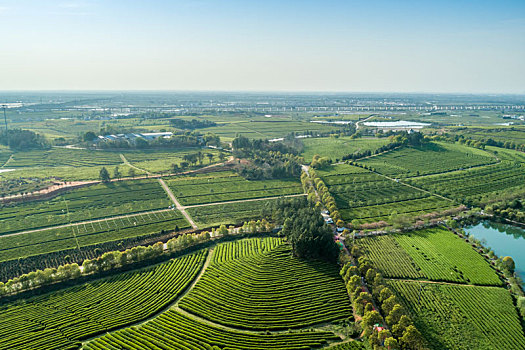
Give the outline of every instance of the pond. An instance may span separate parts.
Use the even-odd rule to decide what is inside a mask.
[[[483,242],[484,246],[489,247],[493,250],[498,257],[511,256],[515,262],[516,266],[516,270],[521,278],[525,280],[525,229],[511,225],[486,221],[484,221],[476,225],[465,227],[466,232]]]
[[[367,122],[362,123],[366,126],[378,127],[389,128],[411,128],[416,129],[423,128],[423,127],[431,125],[430,123],[425,123],[410,121],[406,121],[403,120],[399,121],[394,121],[388,122],[390,121],[368,122]]]

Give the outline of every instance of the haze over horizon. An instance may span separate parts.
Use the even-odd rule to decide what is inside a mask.
[[[261,2],[225,1],[60,1],[0,0],[0,28],[2,45],[0,52],[0,90],[73,90],[200,91],[349,92],[466,93],[525,94],[525,1],[372,1],[364,3],[353,1],[269,1]]]

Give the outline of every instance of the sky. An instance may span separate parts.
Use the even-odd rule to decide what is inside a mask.
[[[483,0],[400,1],[264,0],[217,1],[197,0],[148,1],[92,0],[57,1],[53,0],[0,0],[0,90],[154,90],[366,92],[525,93],[525,1]]]

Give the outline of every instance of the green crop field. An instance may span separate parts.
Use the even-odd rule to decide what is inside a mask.
[[[489,287],[431,284],[425,283],[390,280],[388,285],[400,299],[414,317],[415,325],[422,333],[431,349],[462,349],[466,350],[475,349],[525,349],[525,339],[519,318],[509,292],[503,288]]]
[[[486,150],[493,152],[500,160],[512,162],[525,163],[525,152],[509,149],[497,147],[490,146],[486,146]]]
[[[497,159],[486,151],[457,144],[437,142],[417,147],[406,147],[383,154],[365,159],[359,160],[358,163],[373,168],[378,172],[382,174],[394,177],[409,177],[440,173],[494,163]]]
[[[282,244],[270,250],[249,248],[245,245],[236,245],[235,249],[250,250],[251,254],[243,252],[237,254],[239,259],[223,259],[221,253],[220,264],[216,262],[210,265],[194,288],[180,301],[180,307],[184,310],[214,322],[241,329],[264,330],[274,330],[296,328],[347,318],[351,315],[349,301],[342,280],[338,276],[336,267],[321,261],[306,261],[293,257],[290,247],[286,244]],[[230,251],[228,255],[234,255]]]
[[[340,164],[318,172],[333,196],[344,220],[349,221],[356,220],[360,223],[375,222],[383,220],[387,221],[393,212],[414,216],[422,215],[431,212],[447,209],[453,206],[451,202],[428,193],[396,182],[371,172],[355,166]]]
[[[268,237],[264,238],[254,238],[239,240],[221,244],[216,247],[212,256],[212,260],[213,264],[218,264],[233,261],[237,259],[252,256],[250,255],[260,254],[274,250],[280,245],[284,244],[284,242],[281,238],[273,237]]]
[[[107,184],[98,184],[77,189],[56,197],[48,201],[35,201],[5,206],[0,212],[0,234],[10,233],[27,230],[95,219],[139,212],[166,208],[171,204],[167,195],[156,179],[114,182]]]
[[[247,350],[254,349],[296,350],[316,348],[330,341],[340,339],[329,332],[300,332],[271,334],[251,333],[222,329],[193,319],[175,311],[170,310],[154,320],[138,327],[128,328],[109,334],[88,343],[84,346],[84,350],[120,349],[149,349],[153,347],[160,349],[183,349],[187,350],[218,349]]]
[[[468,244],[448,230],[437,228],[418,231],[406,234],[362,238],[358,240],[359,246],[363,247],[365,254],[382,273],[385,277],[394,278],[425,279],[436,281],[442,281],[471,284],[501,286],[503,283],[488,262]]]
[[[85,167],[103,165],[116,165],[122,163],[118,153],[111,152],[60,148],[53,148],[49,150],[34,150],[14,153],[12,158],[8,164],[8,168],[31,167],[57,167],[62,166]]]
[[[363,350],[367,349],[365,343],[357,341],[350,341],[341,344],[328,347],[327,350]]]
[[[188,208],[186,210],[199,227],[205,227],[218,226],[222,224],[230,225],[241,224],[252,219],[256,220],[260,218],[264,206],[269,202],[275,201],[277,199],[269,199],[263,200],[222,204],[194,207]]]
[[[81,340],[142,320],[160,311],[176,299],[195,277],[202,267],[207,253],[203,251],[195,254],[189,255],[158,265],[137,271],[121,274],[35,297],[29,299],[0,306],[1,317],[0,322],[0,349],[77,349]]]
[[[284,137],[291,132],[295,132],[301,134],[308,132],[328,132],[332,130],[340,129],[340,127],[331,125],[323,125],[318,123],[314,123],[298,121],[294,121],[287,118],[282,120],[275,120],[277,119],[266,121],[262,120],[244,121],[239,121],[220,124],[214,127],[206,128],[201,130],[202,133],[212,132],[221,137],[235,138],[239,133],[248,138],[261,139],[268,139]]]
[[[197,176],[180,176],[171,178],[166,181],[172,191],[182,205],[193,205],[228,201],[280,196],[303,193],[302,187],[298,179],[280,180],[247,180],[240,176],[232,172],[225,171],[199,175]]]
[[[305,161],[310,162],[315,154],[325,157],[328,157],[334,161],[342,159],[343,156],[357,152],[362,152],[367,150],[374,151],[382,146],[386,145],[389,141],[389,138],[368,138],[352,139],[349,137],[340,137],[338,138],[330,137],[328,138],[312,138],[303,140],[304,148],[302,155],[305,159]]]
[[[0,261],[11,260],[34,255],[44,254],[57,251],[107,242],[121,240],[127,238],[141,236],[162,231],[175,230],[177,226],[182,229],[190,226],[186,220],[179,211],[163,211],[154,213],[145,213],[130,217],[119,218],[60,228],[51,228],[45,230],[5,236],[0,236]]]
[[[451,131],[460,135],[477,140],[488,140],[489,138],[499,142],[512,142],[518,144],[525,144],[525,128],[522,126],[508,126],[510,127],[500,125],[496,127],[492,126],[488,127],[468,127],[450,128]]]
[[[468,200],[479,200],[486,195],[497,194],[497,192],[514,188],[521,188],[525,182],[525,164],[509,162],[505,161],[498,164],[472,169],[465,171],[460,171],[444,174],[413,179],[408,182],[414,185],[459,201]]]
[[[219,162],[218,151],[213,149],[191,148],[184,148],[180,149],[165,151],[154,150],[136,151],[128,151],[122,153],[131,164],[141,169],[154,173],[163,173],[170,172],[172,168],[172,164],[176,164],[179,165],[183,160],[183,156],[187,154],[193,154],[199,152],[202,154],[202,165],[206,165],[210,164],[210,160],[207,155],[208,154],[213,155],[211,162]]]

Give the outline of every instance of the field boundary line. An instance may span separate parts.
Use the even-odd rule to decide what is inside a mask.
[[[19,235],[28,233],[39,232],[53,229],[64,228],[88,224],[91,224],[94,229],[93,223],[98,223],[106,221],[116,220],[126,218],[138,216],[144,214],[159,212],[168,211],[172,209],[160,209],[158,210],[150,211],[146,211],[135,213],[97,219],[78,222],[67,224],[52,226],[40,228],[39,229],[29,230],[0,235],[0,238],[5,237]]]
[[[260,201],[276,199],[281,198],[291,198],[296,197],[305,196],[308,194],[302,193],[298,194],[279,196],[265,197],[259,198],[245,199],[229,201],[218,202],[199,204],[194,205],[182,206],[182,208],[186,209],[198,207],[211,206],[224,204],[237,203],[256,201]]]
[[[119,155],[124,164],[130,166],[130,167],[145,173],[149,175],[152,175],[152,173],[144,169],[139,168],[134,165],[130,163],[124,155],[125,154],[121,153]]]
[[[6,161],[0,168],[4,168],[12,159],[14,154],[11,154],[10,156]]]
[[[198,227],[196,224],[193,220],[185,210],[185,206],[184,208],[178,201],[174,195],[171,190],[162,178],[158,178],[158,180],[160,184],[164,190],[168,195],[175,205],[178,210],[180,211],[190,224],[191,225],[193,229],[197,229]]]

